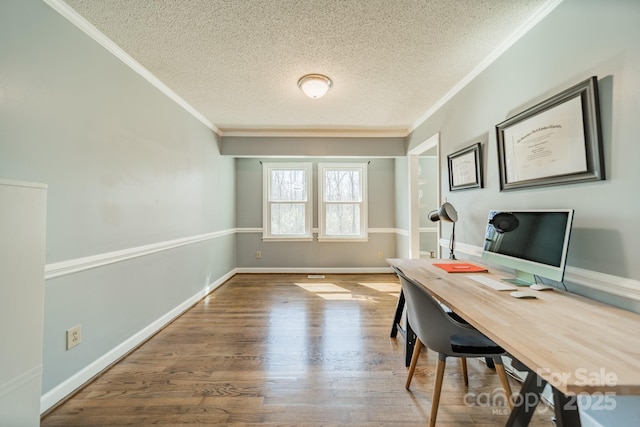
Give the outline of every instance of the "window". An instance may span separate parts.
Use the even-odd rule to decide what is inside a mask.
[[[335,164],[319,163],[318,168],[319,200],[319,240],[329,241],[344,240],[367,240],[367,163],[351,163]]]
[[[311,163],[264,163],[263,168],[263,240],[295,239],[304,240],[312,239],[311,223],[312,219]]]

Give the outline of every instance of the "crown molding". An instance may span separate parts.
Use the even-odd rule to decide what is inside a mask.
[[[121,48],[73,9],[61,0],[42,0],[53,9],[69,21],[129,67],[197,119],[214,132],[220,135],[220,130],[204,116],[178,95],[174,92],[159,79],[134,59]]]
[[[327,137],[336,138],[340,137],[351,138],[386,138],[399,137],[404,138],[408,136],[410,132],[408,128],[370,129],[311,129],[289,128],[264,128],[246,129],[224,128],[220,130],[219,135],[223,137],[295,137],[299,138],[306,137]]]
[[[430,118],[434,113],[440,109],[490,65],[512,46],[544,18],[554,10],[564,0],[549,0],[532,16],[515,30],[513,34],[509,37],[495,49],[479,64],[466,76],[457,84],[442,98],[421,116],[408,130],[410,134]]]
[[[377,129],[277,129],[259,128],[251,129],[219,128],[174,92],[159,79],[134,59],[121,48],[69,6],[61,0],[42,0],[47,4],[124,63],[193,116],[221,137],[334,137],[374,138],[407,137],[467,85],[517,41],[559,5],[563,0],[549,0],[531,17],[524,23],[506,40],[500,45],[442,98],[409,127],[405,128]]]

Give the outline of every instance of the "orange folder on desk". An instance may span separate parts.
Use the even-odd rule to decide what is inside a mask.
[[[468,263],[434,263],[433,265],[442,269],[450,273],[460,273],[483,272],[488,272],[487,268]]]

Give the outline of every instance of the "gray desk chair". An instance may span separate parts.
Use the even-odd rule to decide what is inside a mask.
[[[405,387],[408,389],[417,363],[420,351],[423,345],[439,354],[436,375],[436,380],[433,393],[430,421],[430,427],[435,425],[447,357],[454,357],[463,358],[463,370],[465,367],[464,358],[471,357],[483,357],[492,359],[511,409],[512,403],[510,398],[512,393],[501,357],[505,352],[502,348],[469,324],[459,322],[452,316],[444,311],[440,304],[423,288],[408,278],[398,269],[394,267],[395,272],[399,276],[407,304],[407,314],[409,322],[417,336],[414,350]]]

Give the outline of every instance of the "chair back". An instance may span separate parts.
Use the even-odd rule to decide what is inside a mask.
[[[407,302],[407,316],[410,325],[422,343],[430,349],[447,356],[465,356],[451,349],[451,336],[475,338],[483,335],[470,325],[457,322],[443,309],[439,302],[434,299],[424,288],[405,276],[403,272],[393,267],[401,281],[402,288]],[[468,355],[472,357],[473,353]]]

